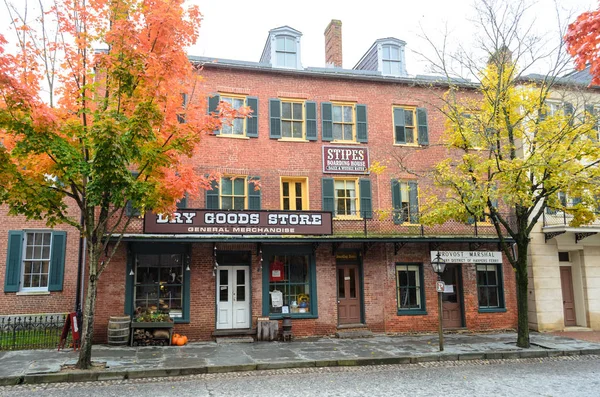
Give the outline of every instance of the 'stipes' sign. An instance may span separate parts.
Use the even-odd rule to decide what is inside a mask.
[[[323,146],[323,173],[362,174],[368,174],[370,165],[369,160],[368,147],[360,147],[348,146],[344,147],[336,146]]]
[[[300,211],[251,211],[188,209],[182,209],[170,215],[147,212],[144,218],[144,233],[161,234],[226,234],[249,235],[332,235],[332,212]]]
[[[502,253],[498,251],[439,251],[441,258],[447,263],[477,263],[500,264],[502,263]],[[437,255],[438,251],[431,251],[431,261],[435,260]]]

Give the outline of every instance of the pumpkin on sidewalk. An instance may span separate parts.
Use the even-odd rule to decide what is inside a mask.
[[[183,346],[188,343],[188,338],[185,336],[180,335],[178,334],[174,334],[172,338],[172,345],[179,346]]]

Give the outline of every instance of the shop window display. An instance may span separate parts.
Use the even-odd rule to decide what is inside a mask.
[[[274,255],[271,259],[269,265],[269,310],[271,314],[302,313],[310,314],[311,310],[310,299],[311,299],[310,278],[309,255]]]
[[[171,318],[182,318],[182,301],[183,279],[184,275],[183,256],[178,254],[144,255],[140,254],[136,256],[134,298],[136,313],[148,312],[151,313],[157,312],[168,313]]]

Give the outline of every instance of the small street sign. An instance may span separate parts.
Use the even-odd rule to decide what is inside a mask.
[[[444,292],[445,286],[445,285],[444,281],[437,281],[436,284],[436,289],[438,293],[440,292]]]

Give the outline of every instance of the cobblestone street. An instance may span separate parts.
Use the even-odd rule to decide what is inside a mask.
[[[0,388],[0,396],[26,396],[34,393],[46,396],[78,396],[82,395],[105,396],[211,396],[364,396],[471,396],[492,395],[505,396],[512,395],[535,396],[598,396],[600,385],[600,356],[584,356],[560,357],[537,359],[485,360],[422,363],[418,364],[357,367],[312,368],[197,375],[185,377],[147,379],[82,383],[59,383],[44,385],[24,385]]]

